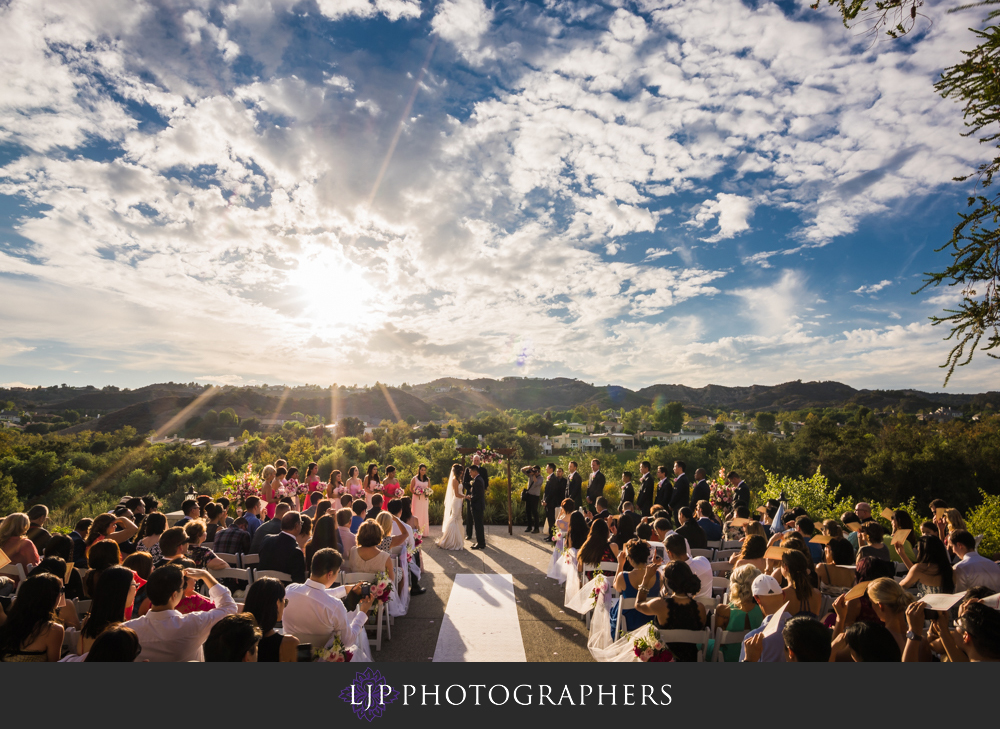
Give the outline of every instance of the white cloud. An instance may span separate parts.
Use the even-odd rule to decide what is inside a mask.
[[[337,20],[344,17],[353,16],[364,18],[369,18],[379,14],[385,15],[390,21],[396,21],[402,18],[418,18],[421,13],[421,6],[419,0],[316,0],[320,11],[326,18]]]
[[[751,198],[727,193],[718,193],[716,200],[703,202],[690,223],[698,227],[703,227],[707,223],[717,217],[719,229],[717,233],[701,240],[707,242],[715,242],[733,237],[739,233],[749,230],[748,220],[753,214],[756,204]]]
[[[851,292],[859,295],[874,294],[884,289],[892,284],[892,280],[883,280],[875,284],[865,285],[859,287]]]
[[[494,11],[486,6],[483,0],[441,0],[430,25],[440,38],[453,44],[457,51],[470,62],[476,65],[481,64],[485,59],[493,57],[492,50],[481,50],[481,39],[488,32],[494,16]]]

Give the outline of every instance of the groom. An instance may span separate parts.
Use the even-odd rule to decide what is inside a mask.
[[[469,506],[466,510],[466,533],[468,541],[473,539],[473,531],[474,519],[471,505],[471,501],[467,499],[466,502]],[[467,496],[471,495],[472,483],[475,477],[471,473],[471,467],[467,467],[463,475],[463,493]],[[473,456],[472,461],[473,466],[478,468],[478,472],[486,484],[488,484],[489,475],[485,467],[481,465],[481,459],[478,454]]]
[[[486,549],[483,519],[486,500],[486,483],[481,472],[480,466],[474,463],[469,469],[471,477],[470,494],[464,498],[470,503],[470,512],[474,523],[477,542],[471,549],[482,550]]]

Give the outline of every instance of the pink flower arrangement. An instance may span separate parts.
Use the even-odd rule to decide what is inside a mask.
[[[340,637],[335,635],[324,649],[314,649],[314,660],[320,662],[350,662],[353,657],[353,652],[345,647]]]
[[[487,447],[479,449],[473,454],[473,457],[478,456],[482,462],[487,464],[500,463],[504,460],[503,456],[497,452]]]
[[[384,604],[389,602],[393,588],[393,584],[389,579],[387,573],[383,571],[376,574],[376,584],[372,586],[371,592],[377,601]]]
[[[673,658],[672,653],[660,639],[657,629],[650,623],[647,633],[636,638],[633,643],[633,648],[634,654],[638,657],[641,662],[672,662]]]
[[[252,496],[261,497],[260,487],[263,482],[259,475],[254,472],[253,462],[248,462],[244,470],[238,473],[233,473],[223,477],[224,495],[238,507],[245,507],[246,499]]]
[[[417,486],[412,487],[411,491],[414,496],[425,497],[429,497],[433,494],[433,489],[428,485],[423,485],[418,482]]]
[[[334,492],[335,496],[342,496],[348,493],[347,486],[342,485],[335,487]]]
[[[736,489],[725,480],[725,469],[720,469],[718,479],[710,482],[710,502],[714,510],[719,513],[728,513],[732,508]]]

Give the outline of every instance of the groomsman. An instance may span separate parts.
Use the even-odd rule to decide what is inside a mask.
[[[602,496],[606,481],[604,474],[600,470],[600,461],[594,458],[591,462],[592,472],[588,480],[587,499],[591,512],[596,514],[597,510],[596,502],[598,498]]]
[[[654,480],[651,472],[651,467],[649,461],[642,461],[640,465],[641,478],[640,481],[640,489],[635,504],[641,516],[649,516],[654,500]]]
[[[681,507],[688,506],[690,486],[685,471],[686,464],[682,461],[674,461],[673,469],[675,476],[673,487],[673,491],[668,511],[675,514]]]
[[[704,469],[700,468],[695,471],[695,478],[697,482],[692,490],[690,502],[689,506],[694,510],[696,508],[698,501],[710,501],[710,487],[707,481],[707,474]]]
[[[579,508],[582,504],[582,478],[577,469],[577,463],[571,460],[568,465],[569,469],[569,474],[567,488],[567,498],[572,499],[575,505]]]
[[[622,505],[626,503],[635,503],[636,496],[634,487],[632,485],[632,473],[627,471],[622,474],[623,485],[621,491],[621,500],[618,507],[618,511],[622,512]]]
[[[673,492],[673,488],[668,477],[667,468],[661,464],[657,469],[657,476],[658,482],[655,503],[661,506],[666,512],[666,518],[670,518],[673,523],[673,516],[670,512],[670,505]]]
[[[546,469],[548,475],[543,492],[543,503],[548,523],[545,541],[553,541],[552,532],[556,525],[556,509],[565,497],[565,479],[560,479],[556,473],[556,467],[555,463],[548,463]]]
[[[736,488],[733,499],[733,504],[734,510],[737,504],[743,504],[749,507],[750,499],[750,488],[736,472],[730,472],[727,477],[731,485]]]

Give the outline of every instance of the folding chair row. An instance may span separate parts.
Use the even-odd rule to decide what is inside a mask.
[[[384,618],[387,635],[387,639],[391,640],[391,628],[388,623],[386,610],[387,604],[380,601],[375,604],[377,605],[375,616],[369,616],[369,622],[374,621],[374,626],[376,634],[375,643],[375,650],[380,651],[381,647],[383,624]],[[377,581],[375,573],[347,573],[341,575],[341,580],[343,585],[353,584],[359,582],[367,582],[373,584]],[[366,629],[370,626],[366,622]]]

